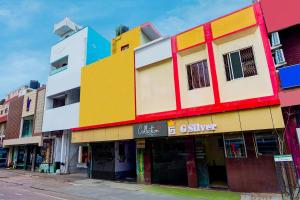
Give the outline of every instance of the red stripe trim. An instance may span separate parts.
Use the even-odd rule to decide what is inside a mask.
[[[179,78],[178,67],[177,52],[177,48],[176,37],[172,35],[171,40],[172,56],[173,60],[173,64],[174,82],[175,93],[176,101],[176,109],[179,110],[181,109],[181,100],[180,93]]]
[[[279,100],[277,96],[268,96],[266,97],[256,98],[225,103],[221,103],[218,105],[208,105],[199,107],[189,108],[178,110],[169,111],[157,113],[141,115],[137,116],[136,120],[132,120],[103,124],[73,128],[70,130],[75,131],[81,131],[93,129],[104,128],[108,127],[117,126],[127,125],[146,122],[152,121],[172,119],[185,117],[216,113],[239,110],[256,108],[277,105],[279,105]]]
[[[278,82],[276,74],[275,65],[272,56],[270,44],[268,36],[268,33],[266,28],[264,19],[262,11],[259,3],[255,3],[257,4],[254,4],[254,9],[257,22],[260,29],[262,39],[268,66],[270,74],[270,77],[272,85],[273,90],[273,94],[278,97]]]
[[[211,25],[212,24],[208,23],[204,25],[205,38],[207,45],[208,56],[209,60],[210,70],[212,82],[213,90],[214,94],[215,104],[219,104],[220,102],[220,97],[218,83],[216,69],[214,54],[214,52],[212,42],[212,36]]]

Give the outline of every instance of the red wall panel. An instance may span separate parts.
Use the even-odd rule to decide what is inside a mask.
[[[300,14],[299,16],[300,1],[298,0],[261,0],[261,5],[266,23],[267,28],[269,33],[284,29],[288,27],[292,26],[296,24],[300,24]]]

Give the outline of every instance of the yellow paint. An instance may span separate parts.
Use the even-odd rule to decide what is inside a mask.
[[[133,126],[129,125],[127,126],[111,127],[109,128],[95,129],[77,132],[73,132],[72,135],[72,143],[94,142],[110,141],[114,141],[123,140],[133,139]]]
[[[274,128],[283,128],[285,127],[283,119],[282,111],[280,106],[273,106],[275,107],[271,107],[272,121],[273,119]]]
[[[85,126],[132,120],[135,118],[135,105],[134,82],[134,48],[141,44],[141,36],[142,32],[139,26],[120,35],[112,40],[112,56],[100,60],[82,68],[81,79],[80,109],[79,126]],[[128,49],[121,51],[121,47],[125,45],[129,45]]]
[[[128,47],[133,49],[141,45],[142,34],[141,29],[140,27],[136,27],[120,35],[113,39],[112,38],[111,47],[112,54],[115,54],[121,52],[122,45],[123,46],[128,45],[130,46]]]
[[[216,38],[241,29],[256,24],[256,20],[255,15],[253,8],[254,7],[250,7],[248,8],[247,8],[227,16],[226,16],[211,23],[213,38]]]
[[[24,117],[34,115],[36,104],[36,100],[37,92],[38,91],[34,90],[30,92],[25,94],[24,97],[22,112],[22,117]],[[31,101],[30,106],[28,112],[27,109],[27,101],[28,97]]]
[[[196,28],[180,34],[177,37],[176,35],[177,45],[178,50],[181,50],[192,46],[203,42],[205,41],[204,31],[203,26],[201,26]]]
[[[226,112],[224,113],[213,114],[212,116],[212,120],[214,124],[217,124],[217,128],[215,132],[216,133],[223,133],[232,132],[241,131],[241,127],[239,117],[238,112]]]
[[[251,28],[218,40],[213,43],[215,59],[217,76],[221,102],[228,102],[247,99],[269,96],[273,95],[273,91],[268,66],[260,33],[260,30],[256,27]],[[256,67],[257,71],[257,75],[249,77],[236,79],[227,82],[226,77],[223,55],[227,53],[252,46],[254,54]]]
[[[114,54],[114,55],[96,62],[86,67],[82,68],[81,86],[80,119],[79,126],[85,126],[131,120],[135,118],[135,108],[134,85],[134,55],[133,50],[129,49],[128,50]]]
[[[241,127],[243,131],[250,130],[256,130],[269,129],[273,129],[273,125],[271,113],[269,107],[262,107],[264,108],[260,108],[249,110],[243,110],[239,112],[241,124]]]
[[[276,128],[284,128],[284,125],[281,111],[279,106],[274,106],[272,107],[268,107],[228,112],[212,114],[213,115],[205,115],[193,117],[174,119],[172,121],[172,126],[175,126],[176,133],[172,136],[197,135],[206,134],[229,133],[239,132],[243,131],[247,131],[264,130]],[[188,133],[181,133],[180,130],[181,125],[186,125],[189,124],[203,124],[201,125],[210,124],[216,124],[217,126],[215,131],[198,132]]]
[[[136,87],[137,109],[137,114],[144,114],[160,112],[172,110],[176,109],[176,102],[174,85],[173,66],[171,58],[166,60],[161,61],[139,69],[136,72]]]
[[[188,108],[207,105],[215,103],[214,102],[214,97],[211,78],[210,71],[210,66],[208,57],[207,52],[206,45],[203,44],[203,45],[196,47],[190,49],[178,54],[178,68],[180,88],[181,102],[182,108]],[[188,84],[187,69],[186,65],[194,63],[198,61],[204,60],[205,58],[207,61],[209,73],[210,82],[210,86],[208,87],[196,88],[198,89],[189,90]]]

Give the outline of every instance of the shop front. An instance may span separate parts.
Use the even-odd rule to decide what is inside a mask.
[[[134,125],[134,136],[136,140],[137,154],[137,180],[141,183],[149,183],[210,188],[227,188],[233,191],[252,192],[279,192],[273,155],[282,153],[282,131],[284,127],[282,119],[281,111],[279,107],[267,107],[262,108],[207,115],[173,119],[166,121],[158,121]]]
[[[80,155],[87,165],[87,169],[88,177],[98,179],[117,180],[136,181],[136,145],[133,139],[133,131],[132,126],[128,125],[127,126],[123,126],[106,128],[102,128],[94,130],[89,130],[77,132],[72,132],[72,143],[77,145],[82,146]],[[88,144],[86,146],[82,144]]]

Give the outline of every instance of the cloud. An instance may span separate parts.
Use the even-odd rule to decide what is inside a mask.
[[[34,0],[24,0],[26,1],[14,2],[16,3],[11,3],[11,1],[3,2],[1,3],[0,14],[0,24],[3,24],[6,28],[11,29],[17,29],[26,27],[29,25],[36,13],[41,12],[42,5],[40,1]]]
[[[0,99],[5,96],[8,92],[21,86],[25,84],[28,84],[30,80],[39,80],[43,82],[46,80],[49,70],[48,57],[47,53],[43,53],[35,51],[22,51],[15,53],[13,53],[4,58],[0,59],[0,72],[1,76],[0,83]]]
[[[238,0],[240,1],[232,0],[216,0],[213,2],[210,0],[196,0],[195,2],[187,4],[183,6],[179,6],[174,8],[175,9],[170,10],[162,17],[157,18],[154,22],[159,31],[165,34],[169,35],[173,35],[180,32],[197,25],[201,24],[228,13],[251,4],[251,0]]]

